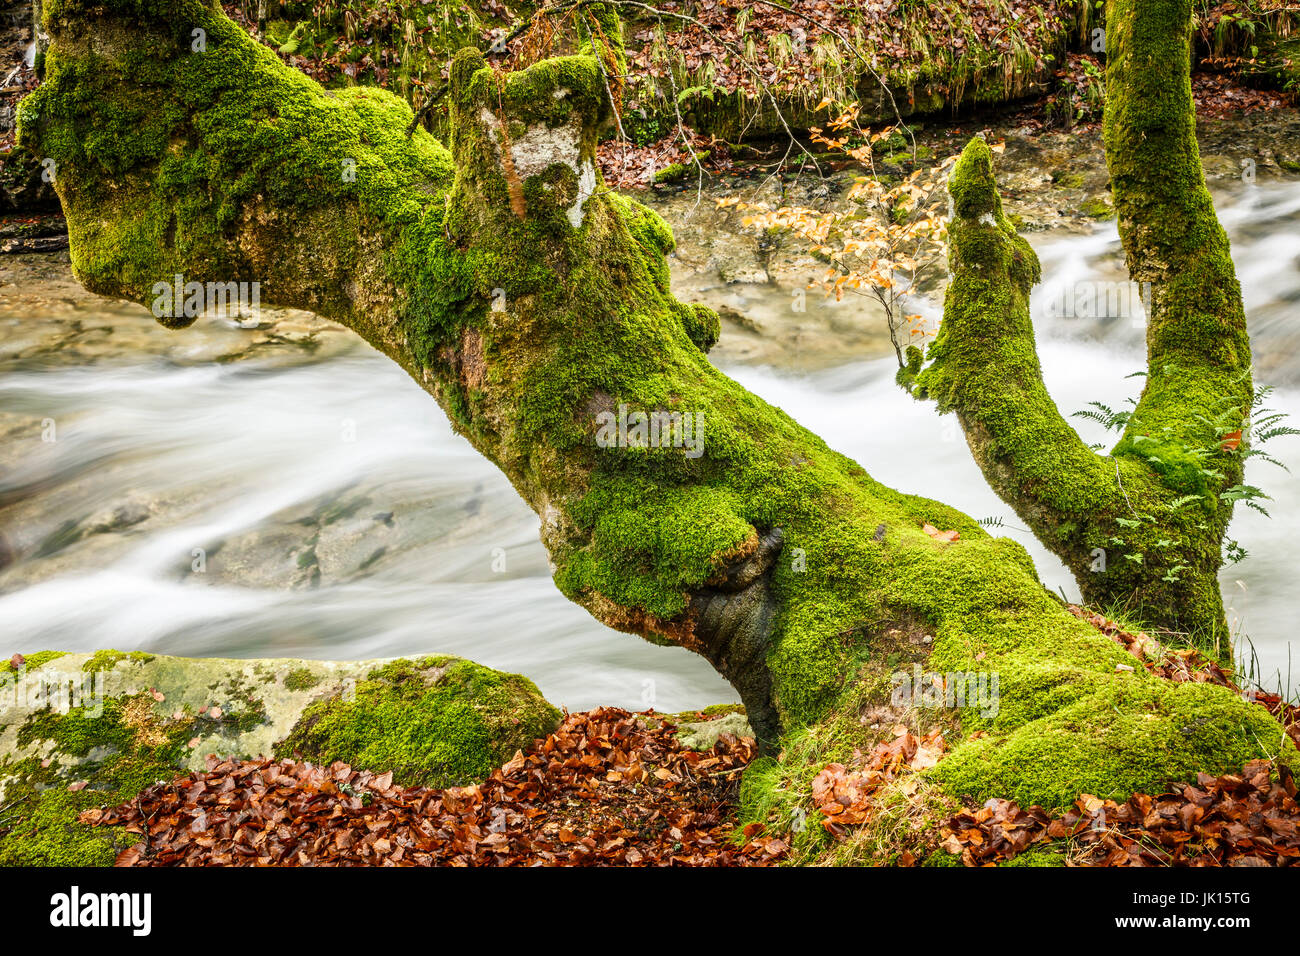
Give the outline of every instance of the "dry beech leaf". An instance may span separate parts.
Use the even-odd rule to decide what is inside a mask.
[[[736,796],[735,775],[756,753],[755,741],[722,734],[711,752],[684,750],[667,721],[650,728],[642,715],[604,708],[567,716],[556,732],[515,755],[482,783],[439,790],[394,784],[391,770],[377,774],[338,761],[324,768],[287,760],[238,761],[207,756],[206,770],[153,786],[126,804],[84,818],[89,825],[116,826],[151,838],[119,854],[118,865],[392,865],[396,866],[631,865],[772,865],[789,850],[784,841],[767,837],[757,825],[746,829],[743,843],[734,841],[730,811]],[[864,802],[842,815],[853,822],[867,818]]]

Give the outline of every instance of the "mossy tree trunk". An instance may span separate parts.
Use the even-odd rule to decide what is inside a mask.
[[[420,130],[405,134],[413,114],[399,99],[376,89],[325,90],[279,61],[202,0],[52,0],[45,11],[53,41],[47,83],[21,107],[22,140],[36,153],[56,158],[77,277],[93,291],[150,304],[156,283],[259,281],[262,302],[310,309],[353,328],[436,398],[458,430],[503,471],[538,515],[558,588],[609,626],[703,654],[741,692],[754,728],[771,752],[835,727],[823,754],[868,744],[875,734],[858,710],[878,688],[864,675],[892,666],[885,646],[901,632],[915,636],[935,671],[996,673],[1001,693],[995,707],[961,712],[963,730],[988,732],[957,746],[933,774],[950,792],[1060,804],[1082,790],[1115,795],[1201,770],[1224,771],[1254,756],[1294,755],[1279,727],[1262,709],[1219,687],[1170,683],[1118,666],[1131,660],[1120,647],[1071,614],[1041,586],[1025,551],[944,504],[895,491],[715,369],[705,353],[718,334],[717,315],[673,298],[665,259],[674,239],[657,214],[604,188],[593,158],[621,60],[617,19],[595,5],[582,8],[586,40],[578,53],[501,75],[468,50],[452,66],[450,149]],[[961,532],[959,542],[940,542],[921,529],[924,523]],[[964,160],[968,172],[983,161],[977,145]],[[195,29],[207,38],[201,53],[192,46]]]
[[[968,150],[951,179],[956,212],[950,227],[952,277],[940,331],[921,370],[917,363],[901,379],[919,395],[935,398],[943,411],[955,410],[977,461],[991,485],[1074,574],[1088,603],[1119,611],[1145,624],[1187,634],[1203,648],[1232,659],[1217,573],[1247,444],[1238,442],[1252,406],[1251,360],[1240,289],[1200,164],[1190,81],[1191,0],[1121,0],[1108,5],[1105,143],[1120,231],[1132,281],[1149,290],[1146,385],[1118,443],[1107,456],[1093,453],[1061,415],[1043,385],[1029,312],[1029,290],[1040,278],[1036,256],[1002,213],[987,148]]]

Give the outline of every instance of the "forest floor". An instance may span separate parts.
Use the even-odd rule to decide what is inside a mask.
[[[610,865],[625,866],[768,866],[785,860],[797,834],[768,834],[761,822],[737,827],[740,775],[758,751],[754,740],[723,733],[706,752],[684,747],[671,720],[609,708],[567,715],[558,730],[516,755],[481,784],[441,789],[395,787],[391,773],[359,771],[339,761],[325,768],[287,760],[231,761],[209,757],[207,769],[150,788],[119,808],[87,810],[81,823],[123,827],[141,840],[118,855],[117,866],[345,865],[452,866]],[[1073,805],[1053,813],[1001,799],[954,809],[936,828],[919,823],[899,835],[887,862],[903,866],[943,862],[982,867],[1026,859],[1033,865],[1110,866],[1300,866],[1300,808],[1295,777],[1284,767],[1257,760],[1234,773],[1173,784],[1162,794],[1137,793],[1122,802],[1081,793]],[[806,825],[823,828],[823,842],[841,842],[871,823],[883,789],[897,783],[906,794],[916,782],[904,779],[939,763],[947,747],[939,731],[918,738],[901,724],[869,753],[855,753],[851,766],[830,763],[812,780]],[[1226,672],[1194,650],[1171,651],[1096,614],[1070,608],[1128,650],[1137,665],[1173,682],[1207,682],[1237,688]],[[1250,696],[1278,718],[1300,743],[1300,708],[1258,691]]]
[[[441,790],[395,786],[391,775],[360,771],[340,762],[324,768],[291,761],[221,761],[211,756],[207,770],[152,787],[121,807],[84,812],[81,823],[124,827],[140,841],[119,854],[117,866],[567,866],[767,866],[782,862],[789,850],[788,838],[764,834],[761,824],[735,827],[739,775],[754,754],[754,741],[724,736],[706,753],[681,748],[668,725],[626,711],[601,709],[568,715],[560,729],[498,769],[483,783]],[[1294,777],[1258,760],[1236,774],[1199,776],[1195,784],[1176,784],[1160,795],[1135,794],[1121,804],[1083,793],[1073,806],[1054,814],[1001,799],[957,810],[927,845],[903,846],[890,862],[903,866],[949,861],[969,866],[1004,864],[1023,854],[1037,864],[1084,866],[1288,866],[1300,864],[1300,809]],[[942,738],[919,740],[900,726],[893,737],[849,768],[831,763],[813,782],[814,812],[807,820],[840,841],[871,820],[873,797],[881,786],[941,759]]]

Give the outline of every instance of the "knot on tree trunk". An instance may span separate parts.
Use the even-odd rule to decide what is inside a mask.
[[[728,566],[692,598],[691,610],[695,620],[695,636],[700,642],[700,651],[741,695],[751,725],[762,748],[771,747],[780,735],[779,717],[772,700],[772,684],[766,661],[777,606],[770,590],[771,571],[783,547],[785,534],[779,527],[761,534],[759,545],[751,555]]]

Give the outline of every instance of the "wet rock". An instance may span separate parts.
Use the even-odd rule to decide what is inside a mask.
[[[146,354],[181,365],[206,365],[213,362],[232,363],[252,360],[275,365],[299,364],[341,354],[361,346],[358,336],[343,327],[307,312],[264,308],[252,322],[211,314],[202,316],[188,329],[173,332],[161,326],[146,307],[100,297],[85,291],[72,276],[68,252],[0,256],[0,368],[38,368],[106,364],[135,364]]]
[[[526,678],[494,671],[461,658],[443,657],[412,661],[329,662],[287,659],[240,660],[176,658],[139,652],[100,651],[93,654],[28,653],[19,671],[5,664],[0,677],[0,805],[5,807],[4,827],[0,827],[0,865],[107,865],[131,838],[119,832],[82,826],[76,820],[84,810],[116,805],[155,782],[203,767],[209,756],[249,758],[296,750],[317,763],[345,758],[358,769],[403,771],[406,782],[466,782],[485,775],[536,736],[543,736],[557,725],[560,715]]]
[[[34,157],[21,148],[0,152],[0,215],[21,212],[25,214],[58,212],[61,208],[51,180],[45,167]]]
[[[754,733],[744,713],[731,713],[711,720],[682,723],[678,725],[677,737],[683,746],[696,750],[704,751],[712,748],[722,734],[730,734],[737,737],[753,737]]]
[[[85,534],[99,534],[120,532],[147,521],[151,515],[151,509],[147,503],[138,500],[125,503],[93,517],[87,522]]]

